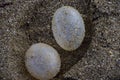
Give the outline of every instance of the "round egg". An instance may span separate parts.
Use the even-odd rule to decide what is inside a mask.
[[[42,43],[38,43],[33,45],[27,50],[25,58],[25,63],[28,71],[31,75],[37,79],[42,80],[47,80],[51,79],[56,76],[56,75],[59,71],[60,70],[61,62],[60,57],[57,51],[52,47],[46,44]]]
[[[84,38],[85,34],[85,27],[84,22],[80,14],[77,10],[72,7],[68,6],[64,6],[60,8],[54,13],[54,14],[52,22],[52,27],[53,35],[56,41],[59,45],[59,46],[68,51],[76,50],[80,45],[82,42]]]

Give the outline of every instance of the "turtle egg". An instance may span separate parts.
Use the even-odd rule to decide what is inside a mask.
[[[79,47],[83,40],[85,35],[85,28],[83,20],[80,14],[77,10],[72,7],[66,6],[59,8],[54,14],[52,22],[52,27],[53,35],[56,41],[59,45],[61,47],[66,50],[71,51],[77,49]]]
[[[60,69],[61,63],[60,57],[57,51],[52,47],[46,44],[42,43],[38,43],[33,45],[27,50],[25,58],[25,64],[29,73],[34,77],[37,79],[42,80],[48,80],[53,78],[58,73]]]

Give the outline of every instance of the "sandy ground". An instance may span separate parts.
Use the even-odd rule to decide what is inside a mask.
[[[33,44],[35,43],[42,42],[46,43],[54,47],[59,53],[61,57],[62,62],[62,66],[60,71],[59,74],[52,80],[120,80],[120,0],[1,0],[0,3],[0,80],[37,80],[31,76],[26,69],[24,62],[24,58],[26,50]],[[84,40],[82,44],[76,51],[70,52],[66,51],[59,47],[59,46],[56,42],[53,36],[51,28],[51,23],[52,17],[55,11],[63,5],[68,6],[66,5],[71,6],[75,8],[81,13],[83,18],[85,22],[86,31],[86,35]]]

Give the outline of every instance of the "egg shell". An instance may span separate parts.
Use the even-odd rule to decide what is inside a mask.
[[[53,35],[56,41],[59,45],[59,46],[68,51],[72,51],[77,49],[81,44],[84,38],[85,34],[85,26],[82,18],[80,14],[77,10],[72,7],[68,6],[64,6],[58,9],[57,10],[54,14],[52,22],[52,27]]]
[[[26,67],[28,71],[31,75],[37,79],[42,80],[48,80],[53,78],[58,73],[60,69],[61,63],[60,57],[57,51],[52,47],[46,44],[42,43],[38,43],[33,45],[27,50],[25,58],[25,61]]]

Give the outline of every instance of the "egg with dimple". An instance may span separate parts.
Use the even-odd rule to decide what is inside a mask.
[[[68,6],[64,6],[58,9],[57,10],[54,14],[52,22],[52,27],[53,35],[56,41],[59,45],[61,47],[65,50],[70,51],[76,50],[81,44],[84,38],[85,34],[85,27],[84,22],[82,18],[80,13],[75,9],[72,7]]]
[[[37,79],[42,80],[47,80],[51,79],[56,76],[56,75],[59,71],[60,70],[61,62],[60,57],[57,51],[52,47],[46,44],[42,43],[38,43],[33,45],[27,50],[25,58],[25,63],[28,71],[31,75]]]

